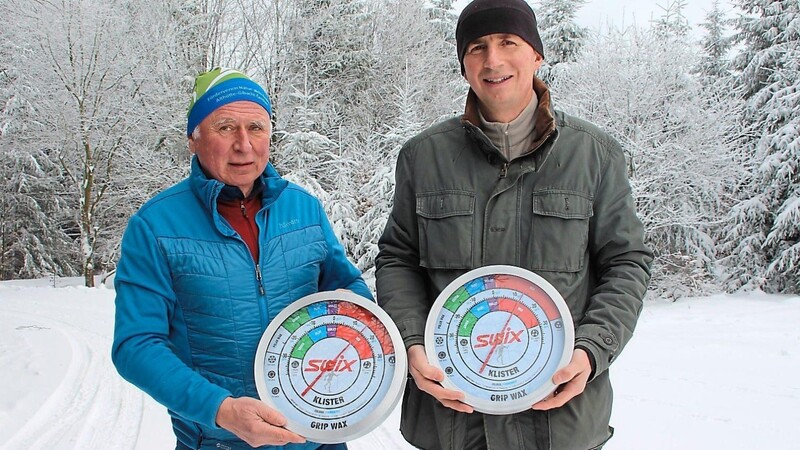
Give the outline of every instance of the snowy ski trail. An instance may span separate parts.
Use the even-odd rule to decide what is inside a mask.
[[[0,347],[0,358],[25,368],[26,374],[34,379],[38,389],[30,389],[30,380],[3,380],[5,386],[22,398],[31,395],[38,395],[37,410],[15,411],[13,398],[8,400],[9,414],[18,416],[17,426],[3,432],[0,448],[16,449],[99,448],[133,449],[136,442],[143,411],[143,395],[118,376],[110,362],[110,336],[105,318],[92,317],[92,311],[85,311],[79,326],[74,325],[74,317],[58,318],[59,310],[49,314],[45,308],[36,312],[22,311],[12,311],[15,305],[3,302],[4,312],[0,321],[0,335],[3,343]],[[59,356],[53,361],[52,354]],[[83,325],[94,324],[94,328]]]

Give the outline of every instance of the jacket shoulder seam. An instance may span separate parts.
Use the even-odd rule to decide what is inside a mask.
[[[602,130],[598,127],[584,120],[560,111],[560,117],[558,120],[558,127],[569,128],[578,132],[586,133],[597,143],[599,148],[602,152],[601,161],[602,159],[600,174],[605,173],[611,160],[611,154],[616,151],[622,152],[620,144],[607,132]]]

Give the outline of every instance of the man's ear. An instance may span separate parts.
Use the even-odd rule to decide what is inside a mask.
[[[196,142],[192,136],[190,135],[188,138],[188,149],[190,153],[190,154],[194,155],[196,152],[195,145],[196,147]]]
[[[544,62],[544,57],[537,52],[533,52],[535,53],[534,61],[534,72],[538,71],[540,69]]]

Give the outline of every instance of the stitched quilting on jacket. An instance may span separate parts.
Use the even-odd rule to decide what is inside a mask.
[[[259,261],[254,261],[245,243],[217,211],[217,197],[224,184],[205,177],[195,157],[189,178],[150,199],[131,219],[122,241],[122,254],[115,279],[117,317],[112,356],[119,373],[169,409],[176,434],[187,445],[205,448],[250,448],[231,433],[215,425],[217,408],[226,397],[248,396],[258,398],[254,377],[254,359],[260,337],[272,319],[287,305],[307,294],[344,288],[371,299],[371,294],[335,236],[319,201],[298,186],[283,180],[269,164],[261,178],[265,186],[261,208],[255,218],[259,231]],[[286,448],[315,448],[315,444],[307,443]]]

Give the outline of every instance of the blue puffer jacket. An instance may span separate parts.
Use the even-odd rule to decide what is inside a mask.
[[[169,409],[175,432],[181,442],[193,448],[251,448],[233,434],[215,425],[215,415],[225,397],[258,397],[254,380],[254,357],[259,340],[270,321],[288,304],[310,293],[345,288],[370,299],[370,293],[359,272],[346,258],[343,248],[334,235],[320,202],[301,188],[283,180],[269,164],[261,178],[264,182],[263,205],[255,218],[259,228],[260,258],[256,266],[245,243],[217,211],[217,198],[224,184],[206,177],[194,158],[190,177],[156,196],[144,205],[130,220],[122,242],[122,252],[116,276],[116,319],[112,358],[120,374]],[[313,449],[319,444],[287,445],[290,449]]]

